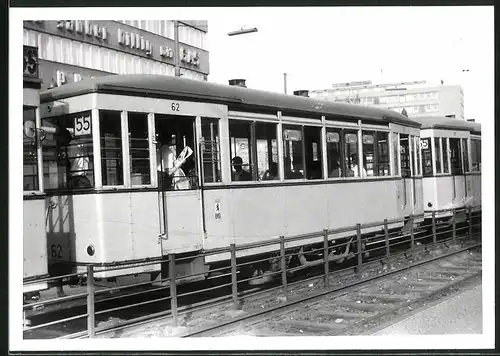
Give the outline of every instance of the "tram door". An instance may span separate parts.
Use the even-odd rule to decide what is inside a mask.
[[[466,191],[465,186],[465,180],[463,176],[462,153],[460,142],[460,138],[450,138],[450,156],[451,170],[453,185],[453,192],[452,201],[455,202],[461,198],[462,198]],[[466,147],[466,145],[463,146]]]
[[[410,139],[413,137],[406,134],[400,134],[400,160],[401,174],[403,182],[403,205],[402,209],[406,216],[414,213],[414,199],[415,197],[413,176],[411,166],[411,150]]]
[[[198,177],[196,161],[195,122],[195,117],[164,115],[155,115],[158,186],[158,211],[160,219],[160,239],[162,255],[167,255],[171,253],[185,253],[200,250],[202,246],[201,218],[200,199],[198,188]]]

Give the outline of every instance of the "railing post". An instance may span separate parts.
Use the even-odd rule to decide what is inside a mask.
[[[389,242],[388,225],[388,220],[386,219],[384,219],[384,230],[385,242],[386,256],[388,266],[391,263],[389,262],[390,256],[390,246]]]
[[[472,207],[469,206],[468,209],[468,217],[469,223],[468,225],[469,239],[472,239]]]
[[[356,224],[357,236],[357,265],[356,272],[357,274],[361,273],[362,257],[362,253],[361,248],[362,250],[361,235],[361,224],[357,223],[359,224]]]
[[[411,242],[410,248],[412,252],[414,249],[415,242],[414,231],[414,215],[410,215],[410,244]]]
[[[238,309],[239,305],[238,298],[237,277],[237,271],[236,250],[236,246],[233,242],[230,246],[231,252],[231,277],[232,291],[233,307],[235,310]]]
[[[433,243],[433,247],[436,247],[437,242],[436,225],[435,211],[433,211],[432,214],[432,225]]]
[[[452,222],[452,243],[455,243],[456,239],[456,209],[453,209]]]
[[[178,323],[177,297],[176,282],[176,273],[175,254],[169,254],[169,263],[170,285],[171,308],[171,312],[173,319],[173,327],[177,327]]]
[[[286,300],[287,298],[287,284],[286,265],[286,261],[285,240],[284,236],[280,236],[280,259],[281,271],[282,283],[283,293]]]
[[[329,286],[329,264],[328,237],[328,229],[324,229],[324,276],[324,286],[327,287]]]
[[[94,294],[95,290],[94,285],[94,272],[93,265],[87,265],[87,324],[88,338],[95,338],[95,311]]]

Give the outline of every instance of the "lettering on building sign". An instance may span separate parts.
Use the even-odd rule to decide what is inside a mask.
[[[23,46],[23,77],[38,78],[39,74],[38,48],[29,46]]]
[[[122,29],[118,29],[118,41],[122,46],[127,47],[131,49],[137,49],[143,52],[148,56],[152,56],[153,52],[153,46],[151,42],[143,37],[136,33],[128,32],[123,31]]]
[[[77,82],[81,80],[82,80],[82,75],[77,73],[68,74],[60,70],[56,70],[56,78],[55,83],[58,87],[59,86],[63,85],[69,82],[68,78],[72,78],[72,82]]]
[[[168,58],[172,59],[173,57],[173,49],[168,47],[169,46],[160,46],[160,56],[164,58]]]
[[[199,65],[199,54],[198,52],[189,50],[185,48],[181,48],[180,53],[181,58],[181,62],[188,64],[194,65],[196,67],[200,66]]]
[[[108,36],[107,32],[107,28],[91,22],[87,20],[58,20],[56,25],[60,30],[64,30],[70,32],[79,34],[83,34],[87,36],[91,36],[95,38],[103,41],[107,40]]]

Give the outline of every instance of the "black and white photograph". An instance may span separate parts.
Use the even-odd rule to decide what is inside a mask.
[[[494,15],[493,6],[357,7],[119,8],[10,8],[9,15],[9,338],[11,351],[66,350],[327,350],[486,349],[495,347],[494,312]]]

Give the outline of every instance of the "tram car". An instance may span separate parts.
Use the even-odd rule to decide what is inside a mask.
[[[431,116],[413,119],[421,124],[421,148],[423,159],[423,196],[425,208],[428,216],[433,212],[438,220],[449,220],[453,213],[450,209],[459,209],[471,207],[477,207],[481,205],[481,124],[447,117],[436,117]],[[460,219],[465,219],[465,213],[459,214]]]
[[[111,268],[119,264],[131,266],[127,274],[149,273],[152,278],[163,272],[158,264],[143,266],[142,262],[176,253],[178,276],[195,273],[208,273],[211,266],[229,262],[230,254],[224,252],[203,257],[202,252],[242,244],[263,242],[281,235],[287,236],[403,218],[423,214],[420,124],[394,111],[314,100],[308,97],[281,94],[249,89],[237,81],[231,86],[158,75],[112,75],[76,82],[42,92],[40,109],[43,126],[48,132],[43,143],[45,171],[46,206],[55,206],[47,214],[48,245],[57,248],[49,266],[58,273],[83,272],[85,263],[96,263],[97,278],[114,278],[126,272]],[[266,246],[237,252],[237,259],[258,258],[277,252]],[[286,249],[297,249],[323,242],[323,237],[287,243]],[[353,232],[328,236],[332,244],[343,239],[353,241]],[[381,226],[361,229],[364,235],[380,233]],[[404,229],[404,222],[390,222],[390,231]],[[348,256],[350,244],[337,252],[339,256]]]
[[[41,86],[41,81],[38,77],[37,62],[37,48],[24,46],[23,104],[23,216],[23,298],[36,298],[40,291],[48,288],[47,282],[43,281],[48,275],[47,239],[45,225],[46,210],[42,176],[42,149],[40,143],[42,138],[41,123],[39,112],[39,90]]]

